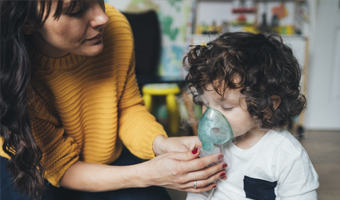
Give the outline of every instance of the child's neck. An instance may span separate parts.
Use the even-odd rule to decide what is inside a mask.
[[[235,138],[234,141],[233,141],[236,146],[242,149],[248,149],[252,147],[266,134],[267,130],[264,130],[258,127],[254,127],[246,133],[242,135]]]

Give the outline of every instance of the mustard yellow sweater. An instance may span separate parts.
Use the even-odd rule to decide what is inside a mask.
[[[106,13],[110,19],[103,36],[104,48],[101,53],[93,57],[88,57],[70,54],[60,58],[50,58],[38,53],[34,56],[40,63],[34,67],[38,70],[34,73],[33,82],[34,88],[40,95],[29,91],[31,103],[30,109],[32,130],[37,143],[43,152],[42,162],[46,171],[45,178],[52,184],[58,187],[61,178],[69,167],[78,160],[88,162],[108,164],[116,160],[120,155],[122,148],[122,143],[135,155],[144,159],[150,159],[154,157],[152,146],[153,141],[156,136],[161,134],[166,136],[164,129],[147,110],[140,95],[134,72],[134,60],[133,37],[128,21],[121,13],[106,3]],[[1,156],[5,156],[1,149]]]

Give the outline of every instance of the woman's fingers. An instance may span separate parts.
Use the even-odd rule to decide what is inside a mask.
[[[182,143],[186,146],[188,150],[192,150],[199,147],[202,147],[202,145],[200,141],[197,136],[189,136],[185,137],[181,137],[182,141]]]
[[[217,164],[201,170],[188,173],[187,178],[189,180],[204,180],[213,177],[212,183],[214,181],[222,178],[225,179],[226,177],[225,171],[224,171],[227,166],[227,164],[223,162]]]
[[[219,153],[221,154],[214,154],[207,156],[206,156],[199,158],[187,161],[183,163],[186,167],[188,171],[193,172],[191,171],[196,171],[204,169],[209,166],[214,164],[219,163],[223,161],[223,154]]]
[[[201,158],[191,159],[189,158],[195,157],[199,154],[199,150],[196,151],[183,153],[182,152],[182,156],[186,154],[185,159],[178,156],[176,152],[175,158],[177,158],[179,162],[177,165],[178,169],[182,169],[182,172],[176,173],[177,175],[182,174],[179,179],[180,186],[179,186],[181,190],[188,190],[192,191],[193,183],[196,180],[196,187],[194,192],[198,192],[210,190],[214,181],[221,179],[226,179],[226,174],[224,170],[227,166],[227,164],[223,162],[223,154],[215,154],[207,156]]]
[[[193,151],[189,151],[181,153],[175,153],[171,156],[178,161],[177,168],[182,170],[175,174],[187,174],[183,177],[182,182],[187,182],[191,180],[198,179],[206,179],[211,176],[215,174],[224,170],[227,166],[227,164],[222,162],[224,157],[223,154],[214,154],[200,158],[198,158],[199,153],[199,149],[194,149]]]
[[[209,190],[212,183],[213,185],[214,183],[214,182],[221,179],[225,180],[226,179],[226,175],[225,172],[222,172],[215,174],[206,179],[198,179],[193,181],[190,181],[182,185],[182,189],[188,190],[195,189],[197,193],[198,192],[199,192],[206,189]],[[195,182],[196,180],[196,188],[193,186],[195,186]]]
[[[194,188],[194,186],[193,188],[194,182],[191,182],[188,184],[192,186],[185,189],[180,190],[183,191],[195,193],[199,193],[208,191],[216,187],[216,184],[214,183],[210,183],[212,184],[207,185],[204,187],[198,187]],[[200,184],[200,181],[197,181],[197,184]]]
[[[180,163],[184,164],[187,171],[194,171],[202,169],[210,165],[221,162],[223,159],[223,155],[222,153],[218,154],[214,154],[200,158],[198,158],[200,150],[197,148],[191,151],[181,152],[172,153],[169,157],[169,158],[180,161],[188,161],[186,162],[182,162]]]
[[[224,170],[227,166],[227,164],[225,163],[220,163],[205,169],[194,172],[189,173],[186,177],[186,180],[191,180],[179,186],[181,187],[179,188],[184,191],[196,192],[196,193],[209,190],[215,185],[216,185],[214,182],[221,179],[225,181],[227,177]],[[195,180],[196,182],[196,187],[194,187],[195,185]]]
[[[223,154],[215,154],[199,158],[199,149],[195,149],[191,151],[181,152],[174,152],[160,155],[153,159],[142,164],[147,167],[139,168],[147,171],[142,174],[146,174],[148,178],[149,176],[150,185],[158,185],[169,188],[185,191],[196,192],[200,192],[207,191],[211,189],[217,185],[213,182],[219,179],[226,179],[224,170],[227,164],[222,162],[223,158]],[[196,188],[194,188],[194,181],[196,181]]]
[[[199,150],[197,147],[196,149],[184,152],[173,152],[169,154],[169,158],[180,161],[189,161],[194,159],[198,157],[199,155]]]
[[[153,148],[155,155],[160,155],[165,153],[174,152],[185,152],[189,150],[194,150],[195,148],[202,147],[202,145],[197,136],[177,137],[166,137],[162,135],[158,135],[154,140],[153,144]]]

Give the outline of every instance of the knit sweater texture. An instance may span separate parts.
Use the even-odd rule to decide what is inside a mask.
[[[60,180],[68,168],[78,160],[93,163],[109,164],[116,160],[121,153],[123,144],[135,155],[143,159],[150,159],[154,157],[152,146],[154,138],[159,135],[167,136],[163,128],[148,111],[139,92],[134,70],[135,63],[132,31],[128,22],[124,16],[112,6],[106,4],[106,13],[110,19],[103,36],[104,48],[102,52],[93,57],[89,57],[70,54],[60,58],[51,58],[36,52],[34,56],[36,70],[32,79],[34,88],[36,92],[28,91],[30,103],[29,110],[32,130],[36,141],[43,153],[42,162],[45,172],[45,177],[53,186],[60,186]],[[1,155],[6,156],[1,149]]]

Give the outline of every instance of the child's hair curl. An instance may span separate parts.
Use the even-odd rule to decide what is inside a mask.
[[[198,104],[202,104],[198,97],[206,90],[207,85],[211,84],[216,92],[223,98],[225,92],[227,88],[234,89],[241,89],[241,93],[245,95],[246,100],[248,107],[248,111],[253,118],[259,120],[262,128],[281,128],[288,124],[292,119],[300,114],[306,105],[306,100],[305,96],[301,94],[300,87],[301,71],[297,60],[294,56],[291,48],[284,44],[281,37],[276,34],[255,34],[246,32],[224,33],[216,39],[204,45],[197,45],[193,46],[184,58],[183,63],[185,68],[188,72],[186,79],[197,92],[192,92],[194,96],[194,102]],[[280,98],[279,106],[275,109],[274,99],[279,99],[276,97]]]

